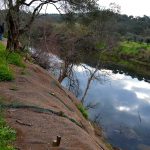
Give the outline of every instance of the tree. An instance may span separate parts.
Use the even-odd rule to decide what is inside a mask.
[[[74,83],[75,80],[73,70],[73,66],[76,65],[80,64],[84,56],[83,51],[84,48],[83,47],[79,47],[81,37],[84,36],[85,33],[84,32],[83,33],[81,28],[75,25],[72,26],[72,28],[67,28],[69,27],[65,24],[60,27],[60,29],[57,28],[57,31],[55,31],[55,41],[56,43],[54,44],[55,50],[52,52],[55,54],[60,58],[63,60],[63,64],[61,66],[59,74],[58,81],[61,82],[67,77],[70,81],[70,83]],[[49,46],[51,46],[50,44]]]
[[[81,99],[82,104],[84,104],[85,98],[90,87],[90,85],[93,79],[98,79],[98,77],[96,77],[96,73],[98,72],[99,67],[99,63],[98,63],[95,69],[93,70],[95,71],[92,71],[86,67],[87,66],[82,65],[85,69],[89,71],[90,75],[88,79],[86,87],[83,95]]]
[[[10,51],[17,51],[15,50],[19,49],[19,40],[20,36],[26,32],[31,26],[35,18],[40,12],[44,5],[48,4],[53,5],[55,6],[57,10],[59,10],[56,5],[57,4],[59,3],[62,7],[61,7],[65,12],[69,12],[73,11],[77,12],[90,10],[91,9],[95,7],[96,3],[96,1],[94,0],[1,0],[5,5],[7,10],[7,14],[6,19],[8,30],[8,38],[7,49]],[[22,12],[27,13],[28,11],[28,22],[27,20],[25,24],[22,24],[21,18],[21,14]]]

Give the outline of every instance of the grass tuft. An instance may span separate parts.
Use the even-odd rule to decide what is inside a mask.
[[[25,65],[22,60],[23,60],[21,55],[20,54],[15,52],[11,53],[9,53],[6,51],[6,47],[1,43],[0,44],[0,82],[3,81],[10,81],[14,79],[13,74],[9,68],[9,64],[11,64],[15,65],[19,67],[25,68]]]
[[[25,65],[22,61],[22,58],[20,54],[16,53],[15,54],[14,52],[10,54],[8,58],[8,63],[11,64],[15,65],[19,67],[23,67],[24,69]]]
[[[3,64],[4,65],[0,65],[0,81],[9,81],[13,80],[13,75],[8,66]]]
[[[16,131],[10,128],[6,123],[2,115],[0,115],[0,150],[15,150],[11,144],[14,140],[15,142],[16,136]]]
[[[82,114],[85,118],[86,119],[88,119],[88,112],[85,107],[81,104],[78,104],[77,107],[78,109]]]

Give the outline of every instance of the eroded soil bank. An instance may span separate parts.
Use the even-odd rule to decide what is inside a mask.
[[[11,68],[15,76],[14,80],[10,82],[0,82],[0,98],[1,104],[5,109],[6,115],[6,119],[9,125],[17,131],[17,138],[14,144],[15,147],[20,150],[50,150],[54,149],[67,150],[106,150],[110,149],[103,141],[101,135],[97,136],[95,130],[89,121],[84,118],[76,106],[79,102],[72,94],[61,87],[57,80],[53,77],[46,71],[40,67],[34,64],[27,62],[25,68],[21,68],[11,65]],[[52,147],[52,141],[55,140],[58,135],[62,138],[60,146],[57,148]]]

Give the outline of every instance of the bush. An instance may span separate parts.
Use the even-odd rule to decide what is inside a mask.
[[[77,107],[82,114],[87,120],[88,118],[88,112],[85,107],[81,104],[78,104]]]
[[[13,76],[11,71],[9,69],[7,65],[0,65],[0,81],[9,81],[13,80]]]

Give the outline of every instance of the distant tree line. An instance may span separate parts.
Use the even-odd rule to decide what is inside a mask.
[[[119,36],[128,41],[143,42],[150,43],[150,17],[146,16],[146,15],[142,17],[136,17],[118,14],[119,13],[114,12],[111,10],[106,10],[96,9],[96,10],[88,12],[89,13],[84,13],[84,15],[81,13],[76,14],[71,12],[62,15],[58,14],[46,14],[40,15],[40,20],[41,22],[46,19],[54,23],[54,22],[57,23],[68,22],[85,24],[91,26],[91,29],[94,30],[100,31],[102,35],[102,30],[104,29],[103,33],[106,35],[105,33],[107,27],[107,31],[112,34],[112,32],[115,36]],[[26,11],[22,11],[21,13],[20,11],[22,24],[29,18],[30,14],[25,12]],[[0,21],[3,22],[7,11],[1,10]],[[99,26],[95,26],[95,24],[99,24]]]

